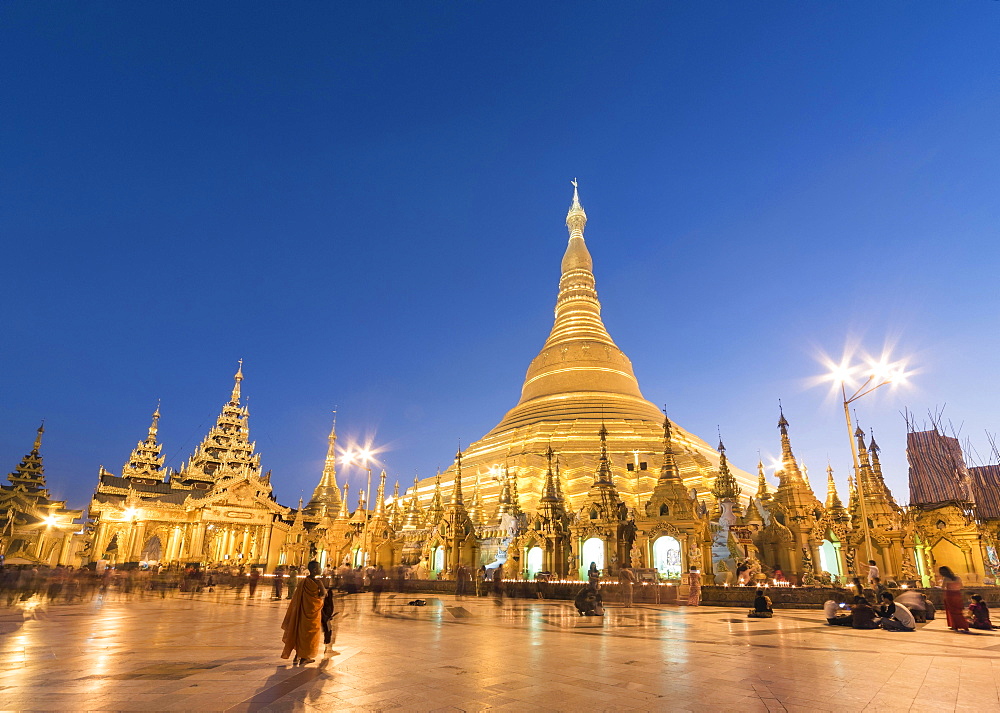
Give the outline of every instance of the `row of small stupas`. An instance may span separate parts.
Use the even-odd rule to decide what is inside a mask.
[[[783,460],[774,492],[759,463],[757,478],[729,463],[721,443],[717,450],[665,417],[641,392],[630,362],[603,325],[591,256],[583,236],[587,219],[574,184],[552,330],[526,374],[519,401],[490,432],[464,450],[446,472],[418,482],[403,495],[387,496],[384,472],[374,496],[359,492],[357,507],[339,490],[336,475],[336,434],[332,430],[323,474],[310,502],[295,509],[279,506],[249,434],[247,409],[240,402],[241,371],[218,420],[187,462],[175,471],[166,469],[157,438],[158,410],[146,438],[133,451],[119,477],[101,468],[81,557],[89,560],[227,563],[273,567],[316,557],[330,563],[422,564],[434,576],[451,576],[459,565],[502,567],[507,576],[529,576],[542,570],[558,577],[578,575],[593,562],[608,572],[626,565],[671,578],[692,566],[715,570],[723,580],[741,558],[768,569],[777,564],[789,577],[806,582],[855,573],[872,557],[887,577],[914,581],[942,563],[977,580],[993,576],[1000,511],[1000,468],[964,469],[959,447],[935,431],[910,434],[911,507],[900,508],[884,483],[876,444],[858,433],[858,482],[850,481],[847,507],[839,498],[830,472],[825,503],[819,501],[793,453],[784,415],[779,421]],[[42,530],[9,514],[0,549],[51,562],[63,559],[63,551],[28,536]],[[31,494],[42,475],[36,442],[37,476],[30,456],[10,478],[2,496],[22,509],[49,507],[44,497]]]

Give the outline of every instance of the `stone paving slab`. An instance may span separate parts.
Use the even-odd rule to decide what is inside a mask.
[[[50,605],[32,601],[3,611],[0,633],[0,710],[27,711],[497,711],[665,710],[676,711],[1000,711],[1000,636],[985,632],[967,636],[948,631],[942,621],[930,622],[911,634],[826,627],[817,611],[782,610],[772,619],[745,619],[745,610],[644,605],[629,609],[610,607],[605,618],[579,618],[568,601],[508,600],[502,607],[485,598],[436,596],[424,607],[407,607],[405,597],[383,596],[380,611],[372,611],[369,594],[338,600],[338,638],[333,652],[309,666],[296,667],[280,659],[280,621],[287,603],[220,592],[211,595],[121,599]]]

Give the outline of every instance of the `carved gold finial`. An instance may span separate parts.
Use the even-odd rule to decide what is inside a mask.
[[[35,438],[33,449],[33,453],[37,454],[40,449],[42,437],[44,433],[44,418],[37,430],[36,440]]]

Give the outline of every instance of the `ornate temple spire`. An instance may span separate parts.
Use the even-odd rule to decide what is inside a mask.
[[[349,483],[345,483],[343,494],[341,501],[341,505],[336,520],[346,520],[350,519],[350,514],[348,504]]]
[[[471,505],[469,509],[470,518],[475,525],[483,525],[485,522],[485,510],[481,494],[480,485],[480,478],[477,471],[474,483],[474,488]]]
[[[230,401],[225,404],[217,421],[189,459],[172,478],[176,481],[193,487],[204,488],[204,483],[213,484],[222,478],[249,475],[260,475],[260,454],[255,452],[255,444],[249,440],[248,409],[240,403],[240,386],[243,379],[241,359],[240,366],[235,376],[235,384]]]
[[[434,490],[431,502],[427,510],[427,517],[425,521],[425,525],[430,526],[435,526],[444,512],[443,497],[441,489],[441,474],[439,469],[436,473]]]
[[[867,447],[865,443],[865,433],[859,425],[855,431],[855,437],[857,441],[858,455],[860,466],[858,477],[859,484],[864,492],[866,500],[872,500],[881,489],[875,480]]]
[[[797,462],[793,454],[788,433],[789,424],[783,414],[783,410],[779,405],[779,411],[780,415],[778,426],[781,434],[782,456],[782,468],[779,478],[779,488],[795,485],[807,485],[802,475]]]
[[[587,499],[584,503],[581,512],[587,512],[593,520],[595,515],[603,520],[614,521],[620,520],[622,515],[621,500],[615,486],[609,457],[607,451],[607,430],[603,424],[600,432],[601,448],[598,465],[595,473],[593,483],[589,490]]]
[[[507,466],[505,465],[502,472],[500,493],[498,499],[498,507],[496,515],[498,523],[503,514],[512,513],[512,504],[513,500],[511,486],[511,480]]]
[[[358,497],[358,503],[355,511],[351,517],[351,523],[356,527],[366,524],[368,521],[368,496],[365,490],[359,488]]]
[[[15,470],[8,474],[8,480],[16,487],[21,486],[30,493],[48,497],[44,472],[43,460],[40,451],[42,439],[44,432],[44,420],[37,430],[32,450],[22,458]]]
[[[152,420],[145,440],[138,443],[132,452],[127,462],[122,467],[122,478],[134,478],[162,480],[160,470],[166,457],[161,455],[162,445],[157,442],[158,428],[158,423],[160,415],[159,403],[152,416]]]
[[[385,470],[382,469],[379,480],[379,484],[377,490],[376,499],[374,505],[374,512],[373,517],[378,518],[384,518],[386,513],[385,506],[385,487],[387,475]]]
[[[412,490],[406,506],[403,522],[404,529],[414,529],[420,526],[421,522],[421,512],[419,506],[418,490],[419,478],[415,476]]]
[[[297,529],[304,529],[303,520],[303,498],[299,497],[298,508],[293,519],[292,528]]]
[[[886,498],[894,508],[898,507],[884,479],[882,472],[879,455],[881,450],[875,440],[873,432],[872,431],[869,447],[869,452],[871,460],[871,467],[874,478]]]
[[[517,476],[516,471],[515,474],[509,476],[511,499],[511,512],[515,514],[521,513]],[[505,476],[509,473],[506,464],[504,470]]]
[[[241,383],[243,379],[242,366],[243,361],[242,358],[238,360],[238,369],[234,376],[234,386],[231,397],[231,404],[240,404],[241,392]]]
[[[554,453],[550,444],[546,452],[548,464],[544,486],[540,501],[552,503],[558,502],[558,497],[555,486],[554,480],[553,459]]]
[[[529,366],[522,389],[519,406],[530,400],[545,397],[555,398],[568,393],[604,392],[639,400],[644,411],[650,405],[643,399],[630,362],[613,341],[601,319],[601,308],[593,272],[593,262],[584,238],[587,216],[580,202],[577,187],[574,180],[574,196],[565,221],[570,236],[561,264],[561,273],[552,329],[540,353]],[[501,430],[508,421],[513,422],[520,411],[516,406],[496,428]],[[595,384],[593,374],[601,371],[600,384]],[[617,400],[609,403],[615,408],[622,408]]]
[[[341,503],[341,498],[336,476],[336,462],[337,458],[336,449],[336,412],[334,412],[333,423],[328,439],[328,448],[321,478],[306,508],[307,514],[316,516],[325,505],[329,510],[339,510]]]
[[[730,500],[737,506],[739,506],[739,499],[742,491],[734,476],[732,474],[728,465],[724,443],[720,440],[718,450],[720,457],[719,475],[716,477],[712,492],[713,495],[720,503],[726,500]]]
[[[664,415],[663,430],[663,462],[660,473],[659,480],[661,482],[673,481],[678,483],[682,482],[677,464],[673,453],[672,444],[672,434],[671,423],[666,413],[666,406],[663,410]]]
[[[402,522],[403,512],[400,504],[399,489],[399,482],[395,481],[392,499],[389,511],[389,522],[394,529],[399,529]]]
[[[608,432],[603,422],[599,433],[600,443],[600,453],[598,467],[595,473],[594,480],[595,484],[613,484],[613,480],[610,462],[607,449],[607,438]]]
[[[554,452],[550,444],[546,452],[548,464],[543,490],[539,503],[539,509],[542,515],[551,521],[552,520],[560,519],[565,513],[564,504],[556,488],[555,482],[554,461]]]
[[[827,471],[827,492],[825,506],[826,509],[835,515],[844,511],[844,506],[838,495],[834,478],[832,466],[828,464]]]
[[[454,480],[451,505],[452,509],[456,509],[465,510],[465,505],[462,490],[462,454],[460,450],[456,453],[455,465],[456,463],[456,472]]]
[[[758,489],[757,496],[758,500],[763,501],[770,500],[772,496],[769,491],[769,485],[766,476],[763,462],[759,459],[757,466],[758,468]]]

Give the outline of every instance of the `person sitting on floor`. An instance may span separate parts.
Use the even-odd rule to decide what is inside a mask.
[[[879,618],[875,621],[886,631],[915,631],[915,617],[905,605],[894,601],[893,595],[887,591],[883,591],[880,596],[882,603],[879,609]]]
[[[854,604],[851,609],[852,622],[851,625],[853,629],[874,629],[878,628],[877,620],[877,614],[866,598],[860,597],[855,597]]]
[[[850,612],[845,610],[844,595],[838,592],[834,592],[828,600],[824,604],[824,612],[828,625],[843,626],[850,627],[852,624],[852,616]]]
[[[972,602],[969,608],[971,623],[972,628],[988,630],[992,630],[998,628],[991,623],[988,606],[982,599],[981,595],[972,593],[971,598]]]
[[[591,586],[587,586],[580,590],[574,600],[574,604],[578,612],[581,616],[603,616],[604,613],[602,597],[597,587]]]
[[[754,607],[748,614],[748,618],[769,618],[773,617],[773,611],[771,599],[766,596],[763,589],[758,589],[755,594]]]
[[[905,605],[914,617],[916,623],[924,623],[933,618],[933,610],[928,617],[928,602],[925,595],[917,590],[911,589],[900,592],[895,598],[896,603]]]

